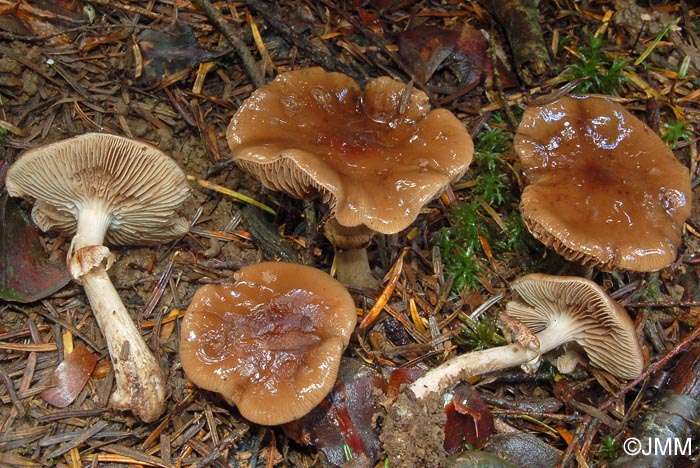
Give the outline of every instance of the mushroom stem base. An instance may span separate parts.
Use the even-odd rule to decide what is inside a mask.
[[[564,325],[558,324],[544,330],[536,335],[540,343],[539,353],[518,343],[463,354],[450,359],[439,366],[429,371],[411,384],[409,388],[417,398],[422,399],[432,392],[443,393],[456,383],[474,376],[489,372],[493,372],[525,364],[554,349],[570,339],[567,335]]]
[[[165,388],[163,375],[159,365],[128,313],[103,266],[99,265],[93,268],[80,279],[100,328],[106,340],[115,374],[116,387],[110,399],[110,406],[117,410],[129,410],[142,421],[149,422],[156,420],[165,410]]]
[[[357,249],[336,250],[335,256],[336,270],[336,279],[344,284],[350,284],[365,287],[373,287],[377,285],[377,278],[373,275],[370,267],[366,248],[361,248]]]

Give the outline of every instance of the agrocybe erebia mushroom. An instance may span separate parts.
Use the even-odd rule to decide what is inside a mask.
[[[336,249],[337,277],[342,283],[373,284],[365,251],[372,232],[392,234],[403,230],[415,220],[421,208],[440,193],[450,183],[463,175],[472,159],[473,143],[467,130],[457,117],[445,109],[431,109],[426,94],[388,77],[377,78],[369,82],[364,91],[350,77],[318,68],[311,68],[280,74],[272,83],[255,91],[243,104],[233,117],[227,131],[227,139],[234,159],[239,166],[255,175],[267,187],[301,199],[320,197],[329,204],[333,217],[330,236]]]
[[[676,257],[684,223],[690,214],[691,187],[688,169],[676,159],[673,153],[651,129],[619,105],[604,98],[573,95],[534,102],[529,106],[515,135],[514,148],[520,159],[527,184],[522,194],[520,209],[526,225],[533,235],[567,259],[604,270],[655,271],[669,266]],[[512,287],[527,302],[526,306],[508,304],[506,313],[539,331],[545,322],[530,313],[536,310],[553,310],[551,303],[574,305],[589,294],[588,304],[613,303],[601,291],[591,292],[597,285],[581,278],[551,276],[545,283],[542,275],[529,275],[514,282]],[[521,359],[527,355],[534,359],[551,349],[552,337],[548,328],[536,335],[541,343],[529,351],[521,345],[512,345],[509,354],[494,350],[467,354],[448,361],[415,383],[412,389],[422,395],[437,388],[441,375],[450,375],[445,381],[455,381],[457,374],[470,374],[529,362]],[[597,331],[591,323],[579,324],[580,331],[594,329],[596,334],[578,341],[588,352],[591,362],[623,378],[634,378],[640,373],[642,364],[639,345],[632,330],[621,343],[636,357],[629,361],[615,356],[612,341],[606,353],[590,346],[596,341],[603,342],[629,320],[623,309],[616,305],[620,318],[604,320]],[[562,315],[547,314],[547,319],[561,333]],[[579,302],[579,309],[591,315],[587,322],[600,320],[600,315]],[[630,363],[634,366],[620,369],[618,365]],[[510,364],[502,360],[508,355]]]
[[[592,365],[604,369],[620,378],[631,379],[637,377],[643,369],[644,360],[633,323],[624,308],[608,296],[595,282],[579,277],[556,276],[534,273],[519,278],[510,285],[522,301],[511,301],[506,306],[506,314],[523,322],[534,332],[540,345],[534,349],[519,343],[464,354],[451,359],[431,370],[411,384],[410,389],[419,399],[434,391],[441,394],[458,381],[487,372],[491,372],[528,363],[564,344],[576,342],[583,349]]]
[[[234,284],[205,285],[196,292],[182,322],[180,351],[183,368],[189,379],[201,388],[218,392],[248,420],[263,425],[283,424],[304,416],[323,400],[335,383],[342,354],[348,344],[357,321],[354,301],[343,285],[326,273],[313,267],[288,263],[264,262],[239,269]]]
[[[514,148],[520,159],[527,184],[522,194],[520,208],[525,224],[535,237],[567,259],[604,270],[620,269],[649,272],[665,268],[675,260],[684,223],[690,214],[691,187],[688,169],[676,159],[673,153],[651,129],[618,104],[599,97],[565,96],[541,105],[535,102],[527,108],[515,136]]]
[[[27,151],[11,166],[7,174],[6,185],[9,195],[34,199],[33,220],[43,230],[56,230],[73,236],[67,258],[68,268],[72,278],[83,286],[98,324],[105,337],[115,374],[116,386],[110,399],[110,405],[117,410],[130,410],[143,421],[149,422],[158,418],[165,408],[165,385],[163,373],[121,300],[107,273],[114,260],[113,254],[102,244],[121,245],[143,245],[154,244],[182,236],[189,230],[189,223],[174,212],[190,194],[190,187],[185,175],[173,160],[157,148],[147,143],[109,134],[86,134]]]

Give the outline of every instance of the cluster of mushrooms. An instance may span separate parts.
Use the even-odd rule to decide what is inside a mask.
[[[237,165],[256,176],[264,186],[300,199],[323,199],[332,215],[324,228],[335,249],[336,278],[308,266],[268,262],[241,268],[233,284],[206,285],[197,291],[182,322],[180,355],[187,377],[202,388],[218,392],[252,422],[274,426],[300,418],[321,402],[335,382],[341,357],[357,322],[355,303],[343,284],[376,284],[366,252],[373,233],[392,234],[411,226],[424,206],[465,173],[473,157],[474,145],[464,125],[446,109],[431,109],[426,94],[387,77],[374,79],[362,90],[350,77],[314,68],[280,74],[272,83],[255,91],[235,113],[225,135]],[[534,102],[526,110],[514,142],[526,180],[519,210],[533,235],[567,259],[604,270],[657,271],[674,262],[685,221],[691,213],[689,171],[648,127],[614,102],[598,97],[564,96],[544,103]],[[156,420],[165,409],[165,386],[162,371],[106,275],[114,257],[105,245],[150,244],[176,238],[188,231],[188,224],[175,210],[191,193],[186,177],[171,159],[151,145],[112,135],[89,134],[26,152],[8,171],[6,184],[9,194],[35,199],[33,218],[42,230],[53,229],[73,235],[67,261],[73,279],[83,286],[108,345],[117,383],[110,402],[115,409],[130,410],[143,421]],[[591,364],[627,380],[640,375],[644,364],[634,326],[624,309],[591,280],[534,273],[520,278],[510,285],[520,299],[507,303],[506,313],[534,331],[529,341],[454,357],[409,385],[416,398],[443,391],[465,377],[518,365],[536,366],[541,355],[571,341],[584,348]]]

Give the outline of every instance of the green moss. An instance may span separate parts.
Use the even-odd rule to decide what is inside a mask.
[[[670,120],[663,123],[661,130],[661,138],[668,146],[674,149],[678,147],[679,143],[683,141],[690,143],[692,139],[692,133],[691,122],[687,121],[682,121]]]
[[[580,56],[577,62],[568,67],[566,76],[569,80],[582,79],[581,83],[575,88],[575,92],[584,94],[589,93],[596,93],[617,95],[626,81],[624,73],[629,68],[630,60],[614,56],[605,50],[605,40],[598,36],[590,36],[587,44],[579,47],[578,52]]]
[[[598,458],[602,461],[611,462],[617,458],[617,454],[619,450],[619,444],[617,440],[611,435],[607,435],[601,439],[601,443],[598,449]]]
[[[455,336],[455,341],[460,345],[465,347],[469,350],[478,350],[487,349],[498,346],[504,345],[505,341],[499,332],[499,328],[496,319],[488,315],[483,315],[475,320],[467,316],[460,316],[461,325],[459,334]]]
[[[437,243],[441,250],[443,261],[443,267],[446,274],[454,278],[453,289],[457,291],[467,288],[473,289],[479,285],[478,275],[484,271],[475,253],[481,249],[479,236],[487,234],[487,229],[482,215],[479,211],[479,202],[473,199],[454,207],[450,219],[451,225],[441,230],[437,237]]]
[[[465,191],[466,197],[453,205],[447,217],[449,224],[437,233],[436,241],[441,250],[444,272],[454,278],[453,290],[460,291],[465,288],[474,289],[480,285],[483,278],[490,272],[488,268],[489,262],[483,250],[482,242],[488,243],[494,255],[527,259],[532,258],[530,247],[540,245],[531,236],[524,225],[517,206],[517,188],[506,158],[512,152],[510,142],[512,136],[501,128],[486,126],[484,131],[478,134],[475,140],[475,152],[474,163],[470,171],[472,178],[470,191]],[[497,223],[493,216],[494,210],[502,221],[505,228]]]
[[[476,175],[474,179],[475,183],[472,193],[483,200],[494,208],[498,208],[507,201],[510,190],[506,164],[503,158],[509,148],[509,136],[500,128],[488,128],[477,136],[475,142],[475,154],[473,171]]]

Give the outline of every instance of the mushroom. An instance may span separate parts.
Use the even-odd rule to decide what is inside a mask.
[[[521,321],[535,332],[540,347],[526,347],[519,343],[464,354],[453,358],[429,371],[409,386],[417,398],[424,398],[428,393],[435,392],[441,393],[458,381],[487,372],[491,372],[529,363],[538,360],[539,356],[567,343],[574,342],[581,346],[592,364],[624,379],[632,379],[641,374],[644,362],[634,325],[623,307],[613,300],[594,282],[581,277],[557,276],[535,273],[520,277],[510,285],[523,301],[510,301],[505,308],[507,314]]]
[[[189,223],[176,215],[174,210],[190,195],[190,188],[185,175],[171,158],[150,144],[114,135],[90,133],[27,151],[11,166],[7,174],[6,187],[11,196],[35,199],[32,215],[34,221],[44,231],[53,229],[73,236],[67,260],[72,279],[83,286],[97,322],[105,337],[115,373],[116,387],[110,399],[111,406],[118,410],[130,410],[143,421],[149,422],[158,418],[165,408],[165,383],[159,364],[147,346],[120,298],[107,273],[115,258],[105,244],[153,244],[181,236],[189,230]]]
[[[212,284],[201,287],[196,293],[183,319],[180,347],[182,366],[189,379],[199,387],[220,393],[230,404],[237,406],[242,416],[255,423],[266,425],[282,424],[302,417],[322,401],[335,383],[342,353],[347,346],[357,320],[354,301],[344,286],[323,271],[307,266],[288,263],[264,262],[239,269],[234,284]]]
[[[654,271],[667,267],[676,257],[684,223],[690,214],[691,187],[688,169],[677,160],[673,153],[653,131],[618,104],[600,97],[564,96],[552,102],[531,105],[525,112],[514,139],[514,147],[521,161],[527,184],[522,194],[520,208],[525,223],[534,236],[567,259],[605,270],[617,268],[636,271]]]
[[[380,77],[371,81],[363,92],[354,80],[343,74],[325,71],[319,67],[281,73],[272,83],[255,91],[236,112],[227,130],[227,139],[234,159],[239,166],[257,177],[268,188],[284,192],[293,197],[305,199],[320,197],[329,204],[335,220],[330,235],[337,250],[360,250],[336,257],[338,279],[345,283],[372,283],[364,248],[369,244],[371,232],[390,234],[403,230],[415,220],[421,208],[440,193],[446,186],[463,175],[472,159],[473,143],[464,125],[450,112],[444,109],[431,110],[426,94],[388,77]],[[347,246],[340,239],[352,239]]]

